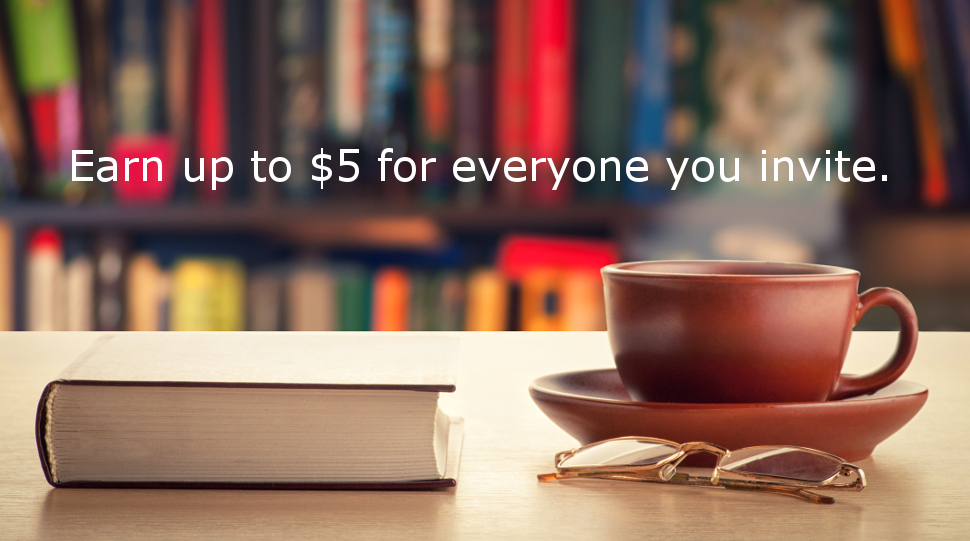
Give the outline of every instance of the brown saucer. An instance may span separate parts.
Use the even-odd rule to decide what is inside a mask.
[[[547,417],[583,444],[621,436],[646,436],[662,438],[678,442],[705,441],[733,449],[757,445],[779,444],[803,446],[828,452],[849,461],[861,460],[871,455],[875,447],[910,421],[923,406],[928,396],[927,388],[911,381],[899,380],[872,394],[837,401],[800,403],[704,404],[633,402],[624,387],[615,368],[548,375],[534,380],[529,387],[531,397]]]

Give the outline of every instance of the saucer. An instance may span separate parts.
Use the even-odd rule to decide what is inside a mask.
[[[876,446],[909,422],[923,406],[928,396],[927,387],[901,379],[873,394],[835,401],[799,403],[698,404],[677,403],[633,402],[614,368],[548,375],[534,380],[529,386],[530,396],[548,418],[583,444],[621,436],[650,436],[678,442],[703,441],[734,449],[758,445],[795,445],[825,451],[851,462],[869,457]]]

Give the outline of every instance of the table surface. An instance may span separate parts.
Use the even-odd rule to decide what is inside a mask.
[[[970,333],[922,333],[916,358],[904,377],[927,385],[931,394],[925,407],[910,424],[876,449],[874,456],[858,463],[865,471],[870,485],[861,493],[835,493],[835,506],[814,505],[781,496],[591,480],[539,484],[535,474],[550,471],[553,455],[577,444],[545,417],[530,400],[526,387],[533,378],[550,373],[612,365],[605,333],[464,333],[457,392],[443,397],[443,406],[465,417],[466,429],[458,488],[434,492],[227,491],[191,490],[52,489],[44,480],[35,446],[33,426],[36,404],[44,385],[100,335],[96,333],[0,333],[0,539],[41,538],[80,539],[140,538],[424,538],[666,538],[707,539],[970,538],[970,363]],[[895,343],[895,333],[855,333],[845,371],[869,371],[887,358]]]

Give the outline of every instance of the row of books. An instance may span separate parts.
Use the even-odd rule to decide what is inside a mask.
[[[30,235],[25,265],[27,330],[162,330],[353,331],[376,330],[605,330],[602,283],[597,269],[606,259],[590,259],[591,265],[576,265],[555,256],[563,251],[562,241],[552,241],[551,263],[540,263],[532,249],[513,238],[500,261],[501,268],[413,268],[397,265],[369,266],[366,262],[309,260],[278,262],[250,267],[239,257],[181,254],[164,266],[165,257],[148,250],[128,250],[129,242],[121,235],[105,234],[91,238],[78,234],[63,235],[54,228],[39,228]],[[585,253],[573,251],[572,259],[587,257]]]
[[[838,1],[740,2],[733,0],[496,0],[46,0],[6,0],[5,25],[10,44],[5,67],[0,65],[0,116],[9,164],[28,174],[4,175],[8,192],[20,190],[35,196],[161,201],[179,197],[208,200],[229,197],[400,197],[474,204],[493,198],[504,203],[561,204],[574,198],[647,201],[666,197],[663,158],[676,151],[708,151],[707,131],[730,144],[712,149],[736,156],[737,145],[757,162],[767,140],[781,156],[827,149],[830,127],[797,127],[805,118],[826,119],[826,108],[847,96],[808,97],[793,105],[756,107],[758,84],[727,85],[704,77],[709,73],[741,73],[752,65],[785,64],[750,60],[744,27],[777,40],[757,49],[804,59],[837,54],[817,43],[828,34],[844,35],[844,6]],[[455,183],[448,165],[431,169],[427,183],[377,183],[377,156],[384,147],[395,148],[394,156],[436,156],[439,166],[454,158],[545,157],[559,164],[566,158],[646,157],[651,163],[651,182],[564,183],[554,192],[552,172],[542,167],[537,183],[485,182],[482,170],[473,183]],[[214,191],[181,181],[175,189],[139,182],[117,182],[104,194],[99,183],[68,183],[70,150],[83,147],[118,159],[159,156],[169,179],[181,179],[183,158],[231,157],[235,165],[231,189]],[[347,185],[331,182],[324,191],[312,181],[312,158],[323,148],[335,156],[337,148],[361,148],[362,181]],[[264,157],[285,156],[292,166],[290,179],[281,185],[253,183],[252,151]],[[809,11],[822,7],[833,21],[819,27]],[[771,73],[771,80],[798,87],[790,72]],[[780,118],[795,106],[805,113],[795,118]],[[765,126],[765,133],[752,133],[751,123]],[[772,114],[771,123],[747,117]],[[140,167],[132,167],[132,179],[141,179]],[[744,54],[716,54],[734,48]],[[741,65],[717,67],[726,61]]]

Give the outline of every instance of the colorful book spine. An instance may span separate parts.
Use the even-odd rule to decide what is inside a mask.
[[[158,0],[113,0],[111,7],[109,33],[111,37],[111,97],[113,129],[115,135],[140,137],[160,132],[164,124],[163,75],[161,60],[161,6]]]
[[[529,182],[529,200],[540,205],[561,205],[568,201],[573,184],[569,178],[571,169],[565,167],[565,160],[571,157],[573,130],[573,92],[574,6],[572,0],[533,0],[529,5],[528,155],[532,158],[547,159],[545,163],[538,164],[535,173],[536,182]],[[555,180],[551,166],[563,169],[563,182],[554,190]]]
[[[668,30],[671,19],[669,0],[632,0],[632,46],[630,51],[631,80],[627,139],[629,156],[647,158],[652,170],[662,170],[664,154],[667,147],[666,137],[668,114],[671,104],[671,72],[668,50]],[[656,201],[670,191],[649,182],[637,183],[626,181],[624,192],[626,200],[634,202]]]
[[[603,0],[596,2],[583,2],[579,3],[578,54],[578,117],[577,142],[579,155],[591,158],[599,171],[601,158],[623,158],[624,152],[626,117],[625,70],[630,12],[630,0]],[[622,166],[609,166],[605,174],[597,175],[581,188],[594,199],[605,200],[614,199],[620,194],[623,184],[615,174]]]
[[[352,144],[358,142],[362,135],[365,113],[367,57],[367,0],[331,0],[329,5],[327,63],[328,68],[327,85],[327,114],[328,130],[332,137],[339,142]]]
[[[201,172],[204,181],[197,188],[204,201],[213,202],[224,199],[228,196],[229,188],[212,190],[211,160],[229,155],[229,127],[228,94],[225,13],[225,0],[197,0],[196,37],[197,51],[195,77],[195,159],[205,159],[205,165]],[[226,177],[228,165],[220,162],[217,172],[221,177]],[[194,176],[201,173],[195,172],[198,162],[192,164]]]
[[[452,59],[453,13],[454,9],[453,0],[418,0],[416,7],[417,81],[416,140],[420,158],[434,158],[435,162],[429,164],[425,181],[421,185],[422,196],[427,202],[440,203],[447,198],[451,183],[447,182],[450,172],[446,162],[453,129],[453,101],[450,74]]]
[[[413,90],[413,82],[411,76],[411,66],[413,62],[412,13],[410,2],[399,0],[368,0],[368,39],[369,61],[367,83],[367,103],[365,111],[365,143],[377,152],[386,147],[394,148],[394,157],[404,156],[410,149],[411,138],[408,131]]]
[[[482,0],[455,0],[454,29],[453,95],[454,101],[454,156],[469,157],[477,164],[479,159],[485,159],[491,156],[492,82],[490,63],[492,56],[493,9],[490,2]],[[471,207],[483,203],[486,191],[486,180],[479,167],[476,167],[476,182],[459,184],[456,190],[456,203],[461,206]]]
[[[404,331],[409,330],[411,287],[411,280],[406,270],[396,267],[385,267],[380,269],[374,274],[372,289],[371,331]]]
[[[239,261],[231,258],[186,258],[179,261],[173,270],[170,312],[170,329],[177,331],[234,331],[243,330],[245,319],[245,272]]]
[[[337,282],[338,330],[345,331],[367,331],[370,326],[371,285],[367,270],[362,267],[349,265],[340,267],[336,270]]]
[[[508,314],[508,293],[509,285],[503,276],[494,269],[477,269],[470,274],[467,284],[467,299],[465,317],[465,330],[472,331],[502,331],[507,330]]]
[[[65,311],[63,248],[63,240],[60,233],[52,228],[42,228],[33,232],[28,242],[26,258],[26,293],[27,331],[59,331],[65,329]]]
[[[456,271],[442,271],[433,276],[430,284],[432,295],[430,326],[430,330],[441,331],[459,331],[464,329],[465,283],[463,277]]]
[[[79,87],[80,69],[72,6],[70,0],[51,0],[39,3],[32,0],[8,0],[7,4],[11,39],[20,88],[25,93],[33,137],[33,145],[40,183],[39,194],[77,201],[83,198],[86,188],[83,184],[69,182],[71,171],[71,151],[80,147],[81,135],[81,111]]]
[[[8,61],[4,43],[0,42],[0,201],[16,198],[21,191],[28,174],[28,154],[25,134],[16,87]]]
[[[178,151],[180,164],[185,157],[191,157],[191,148],[192,110],[191,106],[194,40],[195,4],[192,0],[172,0],[164,3],[163,10],[163,33],[165,88],[165,100],[168,129],[175,141]]]
[[[518,0],[497,0],[495,14],[495,70],[494,115],[495,120],[493,148],[496,156],[505,160],[516,157],[528,160],[529,142],[529,55],[529,3]],[[498,197],[505,205],[517,205],[523,203],[525,198],[525,183],[505,182],[498,183]]]
[[[924,204],[931,207],[943,206],[948,200],[949,192],[942,139],[925,63],[925,57],[921,42],[917,9],[912,0],[881,0],[888,56],[891,65],[910,86],[917,131],[917,139],[921,161],[921,199]]]
[[[16,257],[15,252],[15,243],[13,230],[9,223],[0,218],[0,332],[15,330],[15,300],[14,273]]]

